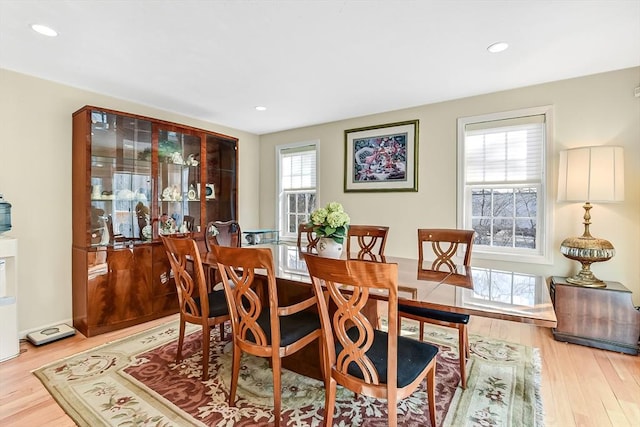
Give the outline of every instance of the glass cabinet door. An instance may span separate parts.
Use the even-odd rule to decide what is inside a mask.
[[[168,125],[118,113],[92,109],[90,113],[91,138],[90,197],[90,246],[107,246],[119,243],[135,244],[152,241],[162,235],[182,233],[201,233],[209,221],[237,220],[237,140],[216,134],[207,134],[203,131]]]
[[[200,159],[201,153],[201,134],[191,134],[168,130],[160,128],[158,132],[158,166],[157,175],[158,197],[158,234],[165,235],[179,233],[199,232],[202,226],[201,216],[200,189],[199,185],[201,169]]]
[[[237,171],[237,140],[227,139],[217,135],[206,135],[206,182],[202,184],[206,190],[206,212],[207,222],[212,221],[226,221],[238,219],[236,210],[237,206],[237,179],[236,175]]]
[[[152,125],[150,121],[100,111],[91,110],[91,167],[90,171],[91,199],[90,217],[92,246],[103,246],[125,241],[143,241],[152,237],[149,225],[152,185],[151,175],[152,167]]]

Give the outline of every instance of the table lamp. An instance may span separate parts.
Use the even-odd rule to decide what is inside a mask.
[[[558,184],[558,201],[577,202],[584,202],[584,232],[582,236],[566,238],[561,244],[560,250],[563,255],[582,264],[582,269],[574,276],[566,279],[568,283],[590,287],[606,287],[605,283],[594,275],[590,269],[591,263],[606,261],[615,255],[615,249],[609,241],[591,236],[589,228],[591,223],[591,202],[620,202],[624,200],[624,170],[623,151],[622,147],[608,146],[595,146],[571,149],[560,152],[560,170]]]

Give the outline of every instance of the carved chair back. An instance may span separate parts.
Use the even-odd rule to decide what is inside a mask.
[[[315,252],[316,248],[319,238],[314,231],[312,226],[310,226],[304,223],[300,223],[298,226],[297,241],[297,245],[298,249],[304,250],[308,252]]]
[[[241,247],[241,237],[242,235],[240,226],[238,222],[234,220],[229,221],[212,221],[207,224],[205,232],[205,242],[208,252],[212,251],[212,246],[215,245],[235,247]],[[213,226],[217,231],[217,235],[213,231]]]
[[[425,258],[425,245],[430,251],[430,255],[433,262],[431,266],[431,270],[447,270],[455,273],[455,262],[454,258],[459,254],[459,250],[463,250],[462,257],[464,266],[469,266],[471,258],[473,242],[475,231],[473,230],[447,229],[418,229],[419,261],[419,266],[423,266],[423,262]]]
[[[389,227],[385,226],[357,225],[350,225],[348,229],[347,244],[347,253],[349,257],[355,256],[352,252],[357,251],[356,259],[367,259],[374,255],[384,255],[384,251],[386,243]],[[357,246],[352,247],[352,240],[357,241]]]

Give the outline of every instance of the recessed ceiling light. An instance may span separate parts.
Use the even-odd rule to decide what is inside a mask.
[[[51,28],[47,26],[40,24],[33,24],[31,27],[32,29],[40,34],[50,37],[54,37],[58,35],[58,32]]]
[[[497,42],[488,46],[487,50],[492,53],[497,53],[501,52],[505,50],[509,47],[508,43],[504,42]]]
[[[264,106],[257,106],[254,108],[258,111],[265,111],[268,109]]]

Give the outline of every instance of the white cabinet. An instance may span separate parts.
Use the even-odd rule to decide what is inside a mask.
[[[19,354],[19,343],[17,321],[17,239],[13,238],[0,236],[0,362],[15,357]]]

